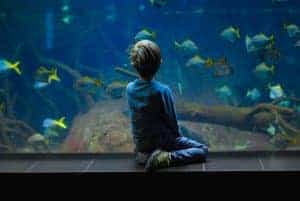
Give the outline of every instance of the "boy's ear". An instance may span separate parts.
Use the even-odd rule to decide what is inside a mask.
[[[163,59],[162,58],[160,63],[162,64],[163,63]]]

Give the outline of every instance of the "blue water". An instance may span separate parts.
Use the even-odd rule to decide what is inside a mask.
[[[208,105],[232,105],[238,107],[256,105],[244,99],[247,90],[256,87],[262,91],[262,99],[257,103],[270,101],[267,84],[281,84],[289,96],[300,97],[299,76],[299,62],[300,50],[293,46],[300,38],[290,38],[283,28],[283,23],[291,23],[300,25],[300,1],[292,0],[275,4],[270,0],[171,0],[162,8],[152,7],[148,0],[71,0],[67,1],[3,0],[0,4],[0,57],[13,61],[21,60],[22,75],[18,76],[12,72],[0,73],[0,89],[5,89],[0,95],[0,101],[8,105],[13,102],[13,108],[3,112],[3,116],[12,119],[17,119],[25,122],[40,133],[44,132],[42,125],[43,120],[47,118],[57,119],[65,115],[70,129],[75,116],[86,112],[90,109],[79,91],[74,90],[74,79],[68,72],[58,69],[61,82],[56,82],[41,90],[34,89],[35,73],[37,68],[44,65],[50,68],[55,66],[38,60],[36,52],[43,57],[56,60],[69,66],[83,75],[94,77],[100,77],[104,83],[108,84],[116,80],[121,81],[130,81],[130,79],[115,72],[114,68],[118,66],[134,71],[130,64],[127,51],[128,47],[134,43],[134,37],[141,29],[145,28],[155,31],[157,35],[157,42],[161,48],[164,60],[163,64],[157,78],[161,81],[171,86],[178,100],[190,101]],[[174,48],[174,41],[182,41],[186,39],[191,39],[198,45],[200,54],[206,57],[218,58],[226,57],[234,69],[234,75],[214,79],[209,73],[202,75],[189,70],[184,67],[187,58],[182,57]],[[272,78],[264,83],[257,79],[252,72],[256,66],[263,61],[259,55],[247,53],[245,45],[245,35],[253,36],[262,32],[268,36],[274,34],[276,47],[281,53],[280,58],[275,61],[276,71]],[[229,25],[238,26],[241,32],[241,39],[232,44],[220,38],[220,32]],[[218,99],[215,94],[215,88],[227,84],[234,92],[234,101],[227,103]],[[92,95],[95,102],[106,100],[107,93],[102,88]],[[69,130],[64,130],[58,140],[61,144],[69,134]],[[61,20],[67,15],[71,15],[70,23],[65,23]],[[183,84],[183,95],[179,94],[178,83]],[[66,13],[61,9],[64,4],[69,5],[69,9]]]

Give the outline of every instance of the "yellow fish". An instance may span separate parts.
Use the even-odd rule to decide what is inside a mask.
[[[196,67],[201,68],[203,66],[208,67],[212,67],[214,64],[213,60],[210,58],[205,59],[203,58],[199,55],[196,55],[190,59],[186,62],[186,67]]]
[[[21,71],[19,66],[20,62],[21,61],[15,61],[17,62],[13,63],[7,60],[3,59],[1,60],[0,61],[0,72],[2,71],[9,70],[13,70],[19,75],[21,75]]]
[[[53,72],[45,67],[41,66],[37,71],[37,74],[41,75],[46,74],[51,74],[49,73]]]
[[[65,123],[65,117],[63,117],[57,120],[54,120],[54,124],[59,127],[66,129],[67,127],[67,125]]]
[[[102,83],[101,80],[97,79],[95,79],[94,82],[97,87],[101,86]]]
[[[257,65],[254,71],[255,74],[259,77],[265,79],[269,77],[270,75],[274,75],[275,71],[275,67],[274,65],[270,66],[269,66],[264,62],[260,63],[262,64]]]
[[[205,61],[205,66],[208,67],[212,67],[214,64],[214,62],[212,58],[207,58],[206,63]]]
[[[102,85],[102,81],[99,79],[93,78],[88,76],[84,76],[79,80],[78,81],[79,83],[90,84],[94,84],[98,87],[100,87]]]
[[[53,127],[57,127],[65,129],[67,128],[67,126],[65,122],[65,117],[61,117],[63,118],[57,119],[58,120],[48,118],[43,121],[43,127],[48,128]]]
[[[50,73],[48,79],[48,83],[51,83],[53,81],[58,81],[58,82],[62,80],[58,77],[57,71],[58,70],[53,68]]]

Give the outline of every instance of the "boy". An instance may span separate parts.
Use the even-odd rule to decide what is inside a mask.
[[[172,95],[169,87],[152,79],[158,70],[162,61],[161,57],[160,48],[153,42],[149,40],[143,40],[136,43],[130,51],[130,56],[131,62],[139,74],[140,78],[128,84],[126,91],[131,117],[131,126],[135,147],[136,158],[138,163],[145,165],[146,171],[153,171],[161,168],[201,161],[205,161],[208,150],[207,146],[182,136],[179,132]]]

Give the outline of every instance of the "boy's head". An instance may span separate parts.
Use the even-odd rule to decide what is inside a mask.
[[[135,68],[141,77],[142,78],[150,81],[158,70],[161,63],[162,62],[160,49],[157,44],[149,40],[142,40],[138,42],[131,48],[130,55],[131,64],[135,67]]]

